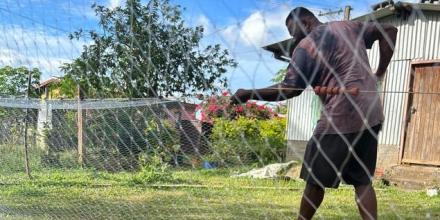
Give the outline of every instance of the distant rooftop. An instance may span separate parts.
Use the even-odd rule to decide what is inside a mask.
[[[373,8],[374,11],[365,15],[363,15],[352,20],[366,21],[364,20],[375,20],[386,17],[392,15],[400,13],[403,11],[414,10],[412,9],[423,11],[427,11],[440,12],[440,5],[439,0],[421,0],[420,3],[399,2],[395,3],[391,1],[391,4],[381,3],[374,5]]]
[[[421,0],[420,3],[435,4],[440,4],[440,1],[438,0]]]
[[[40,84],[36,85],[33,86],[37,89],[38,89],[48,86],[51,84],[61,82],[61,79],[57,77],[52,77],[48,79],[40,82]]]

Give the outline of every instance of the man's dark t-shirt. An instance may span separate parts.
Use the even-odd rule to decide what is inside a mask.
[[[366,50],[367,48],[371,48],[373,36],[376,27],[374,23],[367,23],[348,21],[341,22],[331,22],[319,26],[302,40],[294,50],[287,74],[283,82],[284,85],[294,88],[305,89],[308,85],[317,86],[348,88],[356,87],[365,91],[375,91],[377,80],[370,67]],[[347,94],[331,95],[321,95],[320,98],[324,106],[321,116],[315,129],[315,134],[343,134],[354,133],[382,123],[384,119],[382,105],[378,93],[361,93],[356,96]]]

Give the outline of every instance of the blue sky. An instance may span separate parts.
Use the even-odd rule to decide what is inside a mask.
[[[284,18],[291,9],[297,6],[305,6],[317,12],[329,9],[336,10],[346,5],[350,5],[354,8],[353,15],[357,16],[370,11],[370,6],[376,2],[371,0],[351,1],[333,1],[329,0],[313,1],[309,0],[295,1],[267,0],[170,0],[174,4],[178,4],[186,8],[183,15],[188,25],[204,25],[206,34],[201,46],[217,43],[228,49],[239,64],[238,68],[229,70],[227,74],[230,82],[230,89],[235,90],[239,88],[256,88],[271,85],[270,80],[279,69],[285,68],[286,64],[275,60],[269,53],[262,50],[261,46],[287,38],[288,34],[284,26]],[[43,79],[60,75],[59,66],[63,63],[68,62],[79,55],[86,41],[71,41],[67,38],[69,33],[80,28],[87,29],[97,29],[97,20],[90,7],[94,2],[110,7],[115,7],[124,3],[124,0],[101,0],[97,1],[83,0],[1,0],[0,5],[0,65],[35,67],[40,68],[44,74]],[[340,19],[341,15],[328,17],[319,17],[323,21]]]

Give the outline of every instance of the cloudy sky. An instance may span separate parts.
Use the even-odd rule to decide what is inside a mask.
[[[349,4],[354,8],[353,14],[354,18],[370,11],[370,6],[378,1],[371,0],[349,1],[345,0],[339,1],[324,0],[316,1],[304,0],[300,1],[284,0],[171,0],[172,3],[181,5],[185,8],[184,17],[188,25],[203,25],[205,29],[204,45],[218,43],[229,50],[239,64],[238,68],[229,70],[230,89],[235,90],[239,88],[256,88],[270,85],[270,80],[279,69],[285,68],[286,64],[275,60],[269,53],[262,50],[261,46],[288,38],[288,34],[284,26],[284,20],[290,10],[297,6],[304,6],[314,10],[315,12],[340,9]],[[97,1],[85,0],[0,0],[0,66],[15,66],[38,67],[43,73],[43,80],[53,76],[60,76],[59,66],[63,63],[68,62],[79,55],[86,41],[72,41],[68,40],[68,34],[80,28],[88,30],[97,28],[97,20],[90,6],[95,2],[112,8],[124,4],[124,0],[101,0]],[[319,17],[323,21],[341,19],[342,15]]]

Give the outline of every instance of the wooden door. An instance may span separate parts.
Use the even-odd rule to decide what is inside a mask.
[[[439,63],[424,63],[413,65],[413,73],[410,87],[414,93],[408,95],[408,108],[406,112],[407,120],[407,126],[402,156],[402,162],[405,163],[431,165],[440,166],[440,67]]]

